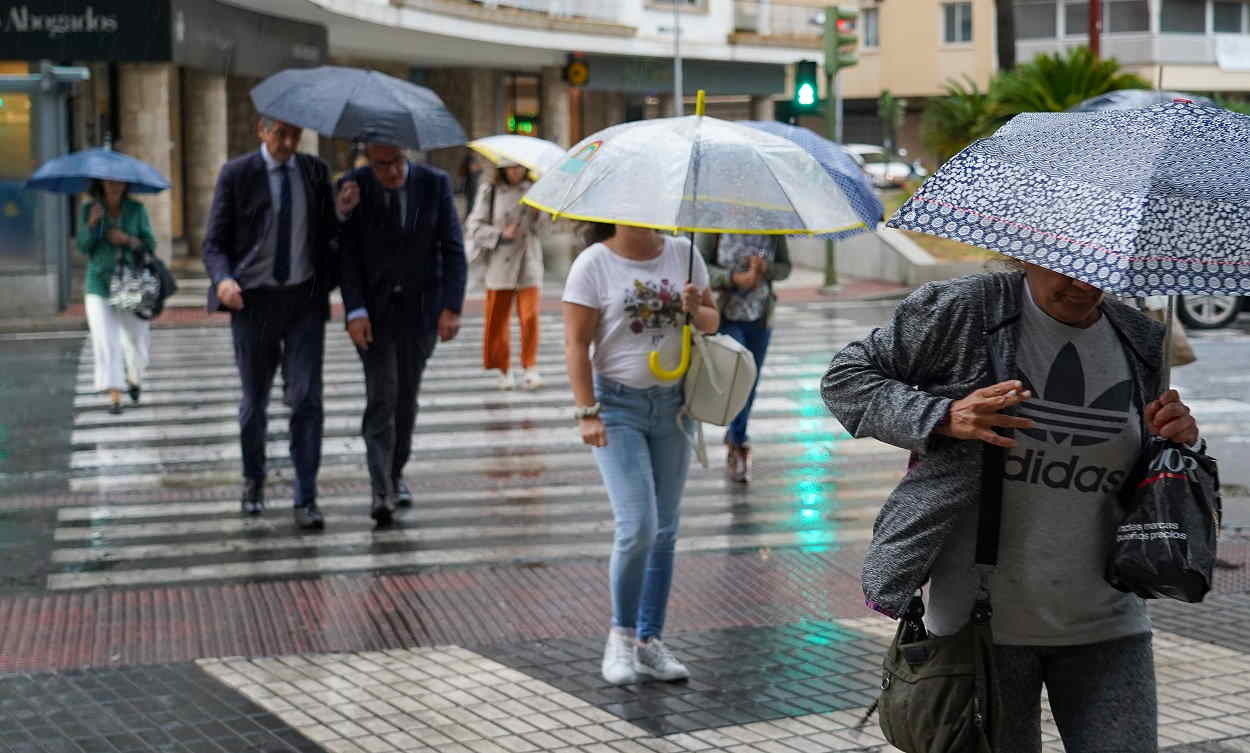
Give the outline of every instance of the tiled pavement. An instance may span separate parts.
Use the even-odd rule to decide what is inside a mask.
[[[757,482],[747,491],[726,485],[716,468],[692,472],[669,633],[673,646],[696,670],[690,683],[603,688],[596,671],[607,609],[603,565],[610,522],[593,466],[566,423],[567,389],[560,376],[558,325],[548,320],[542,356],[549,385],[536,393],[494,393],[476,368],[479,322],[436,355],[425,391],[413,473],[423,501],[400,529],[375,533],[364,519],[364,474],[355,432],[362,401],[358,364],[334,329],[328,334],[326,463],[322,491],[331,527],[319,537],[297,534],[284,513],[283,420],[274,421],[272,509],[260,522],[234,518],[233,384],[225,332],[210,328],[160,331],[144,403],[116,421],[80,381],[64,491],[0,499],[0,512],[36,543],[25,586],[0,597],[0,669],[28,673],[0,675],[0,751],[347,751],[436,750],[440,753],[668,753],[720,749],[743,753],[874,749],[882,744],[872,725],[853,729],[875,687],[877,663],[891,623],[864,614],[855,573],[876,506],[898,476],[903,459],[897,450],[846,436],[821,406],[814,385],[831,352],[872,322],[872,308],[818,303],[788,306],[770,358],[756,419]],[[1250,584],[1242,570],[1220,572],[1220,594],[1201,607],[1160,603],[1155,610],[1163,744],[1177,751],[1250,751],[1248,684]],[[1195,396],[1207,432],[1235,432],[1250,407],[1223,393]],[[1245,563],[1246,540],[1230,539],[1223,556]]]

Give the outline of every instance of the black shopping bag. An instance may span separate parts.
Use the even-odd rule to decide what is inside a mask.
[[[1126,491],[1127,506],[1125,515],[1117,527],[1106,579],[1115,588],[1147,598],[1170,598],[1192,603],[1201,601],[1211,587],[1221,513],[1217,464],[1214,459],[1159,437],[1152,437],[1132,487]]]

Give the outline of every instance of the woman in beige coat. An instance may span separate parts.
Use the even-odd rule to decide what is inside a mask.
[[[493,180],[480,187],[467,223],[467,233],[471,246],[469,262],[484,267],[486,292],[483,356],[484,369],[498,372],[498,387],[507,390],[514,387],[511,365],[511,312],[515,301],[521,325],[521,363],[524,370],[522,384],[525,389],[536,389],[542,384],[536,365],[539,346],[539,316],[543,271],[543,249],[536,230],[537,213],[519,202],[530,186],[525,167],[513,163],[498,166]]]

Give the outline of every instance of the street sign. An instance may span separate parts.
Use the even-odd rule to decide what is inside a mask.
[[[584,58],[570,56],[563,72],[563,77],[566,83],[575,87],[580,87],[584,86],[589,82],[590,74],[590,70],[589,65]]]

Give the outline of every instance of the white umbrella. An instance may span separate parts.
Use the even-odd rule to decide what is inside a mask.
[[[527,167],[535,176],[542,176],[566,156],[565,150],[557,144],[543,139],[515,134],[502,134],[470,141],[468,146],[496,165],[511,162]]]

